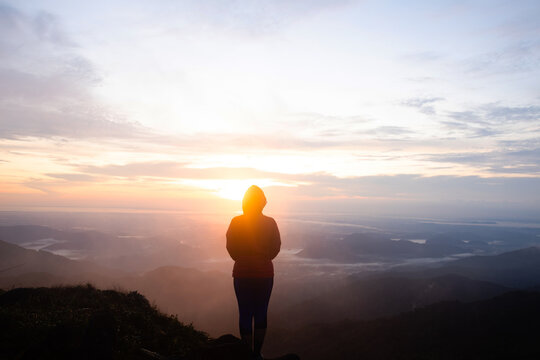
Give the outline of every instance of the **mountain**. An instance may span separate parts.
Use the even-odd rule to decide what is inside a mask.
[[[16,287],[72,285],[90,282],[101,288],[114,287],[131,290],[137,290],[159,305],[161,309],[167,313],[178,314],[214,334],[230,330],[235,322],[236,302],[230,274],[226,274],[215,271],[206,271],[174,266],[163,266],[139,275],[126,273],[104,267],[88,261],[72,260],[42,250],[38,251],[23,248],[0,240],[0,288],[8,289]]]
[[[493,256],[477,256],[461,259],[447,264],[440,269],[445,272],[459,274],[473,278],[519,288],[540,285],[540,247],[530,247],[524,249],[508,252]]]
[[[56,255],[46,251],[40,251],[25,249],[19,246],[5,242],[0,240],[0,277],[12,276],[11,277],[23,274],[34,273],[47,273],[64,277],[72,277],[90,273],[99,274],[107,273],[106,269],[90,262],[70,260],[64,257]]]
[[[2,334],[0,341],[0,359],[49,359],[100,358],[110,359],[125,358],[140,359],[140,347],[161,351],[168,354],[177,352],[183,355],[201,346],[208,340],[205,334],[182,324],[172,317],[161,314],[141,295],[135,292],[123,293],[110,290],[101,291],[89,286],[38,288],[17,288],[4,293],[0,296],[0,311]]]
[[[392,260],[412,258],[441,257],[454,254],[466,252],[466,245],[462,242],[459,246],[452,242],[428,241],[424,244],[402,239],[393,240],[388,236],[383,234],[369,233],[356,233],[344,237],[340,239],[334,239],[322,241],[316,241],[308,243],[304,249],[298,253],[298,256],[316,259],[327,259],[339,262],[347,263],[351,263],[363,261],[388,260]]]
[[[207,271],[175,266],[162,266],[141,274],[127,273],[101,266],[92,262],[80,260],[71,260],[47,251],[26,249],[0,240],[0,288],[9,289],[15,287],[73,285],[90,282],[101,288],[108,288],[112,287],[138,291],[149,298],[167,313],[176,314],[187,319],[213,334],[222,333],[235,327],[236,302],[230,274],[213,271]]]
[[[440,303],[392,317],[368,321],[342,321],[329,324],[315,324],[294,330],[274,329],[268,334],[268,349],[295,348],[302,358],[313,360],[340,359],[386,360],[431,359],[473,359],[477,360],[508,359],[540,359],[540,348],[537,343],[540,335],[540,293],[534,292],[510,292],[491,299],[471,303],[451,302]]]
[[[149,238],[150,243],[154,241],[153,248],[142,248],[137,252],[131,252],[126,251],[107,256],[99,257],[94,260],[98,263],[111,268],[120,269],[124,271],[143,273],[164,266],[196,266],[202,259],[203,255],[199,249],[183,244],[177,241],[163,241],[163,239]]]
[[[523,289],[536,286],[540,286],[540,247],[529,247],[522,249],[503,253],[498,255],[484,256],[473,256],[449,262],[444,263],[434,268],[408,267],[401,267],[394,271],[409,276],[435,276],[445,274],[455,274],[479,280],[487,281],[509,287],[519,288]]]
[[[16,225],[14,226],[0,226],[0,239],[13,244],[21,245],[25,243],[30,243],[42,239],[47,239],[47,238],[60,240],[64,238],[63,232],[46,226],[30,225]]]
[[[533,246],[540,246],[540,239],[537,228],[486,225],[456,224],[440,224],[416,222],[412,223],[402,223],[398,225],[386,224],[376,231],[366,230],[345,236],[336,235],[329,238],[315,237],[304,242],[299,256],[314,259],[326,259],[336,262],[348,263],[378,261],[392,262],[398,260],[402,260],[422,258],[443,258],[449,256],[468,254],[495,254]]]
[[[430,278],[408,278],[401,276],[376,275],[363,278],[351,277],[348,282],[327,292],[285,309],[276,315],[281,320],[280,325],[295,328],[314,322],[323,323],[328,323],[346,320],[363,320],[392,315],[420,308],[433,303],[456,300],[469,302],[494,297],[510,290],[505,287],[487,282],[468,279],[462,276],[452,275],[447,275]]]
[[[0,239],[7,242],[31,249],[47,250],[53,252],[62,250],[78,257],[84,257],[88,254],[106,249],[109,251],[114,250],[119,246],[125,246],[117,236],[107,234],[92,230],[70,231],[59,230],[45,226],[31,225],[16,225],[14,226],[0,226]]]
[[[17,225],[15,226],[0,226],[0,240],[21,246],[29,249],[46,251],[72,258],[90,260],[110,268],[115,268],[124,271],[145,272],[164,265],[191,265],[201,260],[202,254],[200,250],[182,243],[175,238],[155,236],[151,237],[110,234],[92,230],[71,231],[59,230],[45,226],[29,225]]]
[[[240,341],[231,335],[222,336],[218,339],[210,339],[206,334],[180,322],[176,317],[164,315],[151,305],[145,297],[136,292],[125,293],[112,290],[98,290],[91,286],[43,288],[19,288],[0,293],[0,358],[5,359],[160,359],[193,360],[197,359],[216,360],[236,360],[251,359],[249,352]],[[297,356],[289,355],[278,358],[284,360],[298,360]]]

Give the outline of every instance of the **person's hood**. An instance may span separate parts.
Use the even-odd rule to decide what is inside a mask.
[[[251,185],[246,191],[242,201],[242,205],[243,213],[247,215],[252,214],[256,214],[261,213],[267,202],[265,195],[261,188],[255,185]]]

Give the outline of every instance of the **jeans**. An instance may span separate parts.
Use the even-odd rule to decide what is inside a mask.
[[[234,278],[234,287],[238,303],[239,311],[239,325],[241,334],[252,334],[252,321],[256,329],[266,329],[267,325],[267,313],[269,301],[273,286],[273,278]]]

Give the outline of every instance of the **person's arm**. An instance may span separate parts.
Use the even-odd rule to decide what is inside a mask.
[[[279,230],[277,224],[274,219],[271,219],[271,234],[269,248],[269,253],[270,259],[274,259],[278,254],[280,252],[281,242]]]
[[[236,223],[234,218],[233,218],[226,233],[226,248],[228,252],[232,259],[236,261],[239,255],[238,242],[237,226],[235,225]]]

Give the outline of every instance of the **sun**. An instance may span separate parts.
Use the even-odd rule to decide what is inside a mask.
[[[295,183],[289,183],[281,182],[275,179],[262,178],[251,178],[249,179],[200,179],[192,181],[183,181],[182,183],[204,190],[220,198],[230,200],[241,201],[247,189],[252,185],[256,185],[260,187],[264,190],[269,187],[274,187],[278,186],[285,187],[294,187],[298,185]]]
[[[217,187],[216,192],[215,190],[216,195],[222,198],[232,200],[236,200],[240,201],[243,197],[245,192],[250,186],[254,184],[252,181],[242,180],[223,180]]]
[[[252,185],[256,185],[262,188],[264,190],[266,187],[281,186],[289,187],[297,185],[284,183],[273,179],[265,179],[257,178],[255,179],[231,179],[207,180],[199,181],[198,186],[207,189],[220,198],[230,200],[241,201],[247,189]]]

